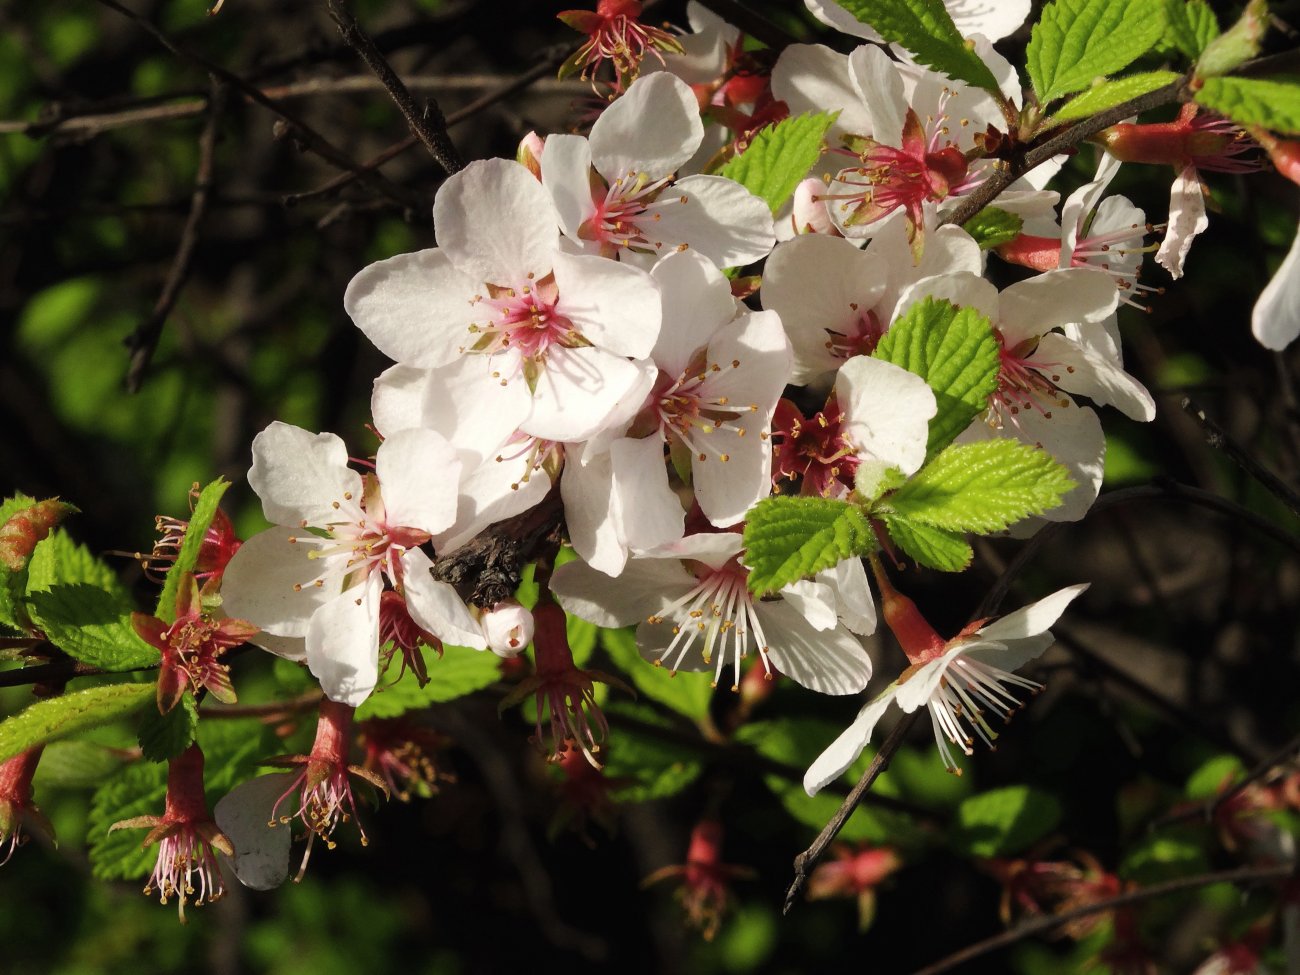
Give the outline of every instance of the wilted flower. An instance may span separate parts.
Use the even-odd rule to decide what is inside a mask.
[[[669,879],[680,879],[681,883],[675,895],[686,911],[688,923],[700,931],[705,940],[711,941],[717,932],[731,899],[730,885],[733,880],[753,876],[753,871],[747,867],[722,863],[723,827],[716,819],[703,819],[693,828],[685,864],[663,867],[649,875],[642,883],[643,887]]]

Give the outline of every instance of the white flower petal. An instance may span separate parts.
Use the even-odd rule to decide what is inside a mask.
[[[610,449],[615,491],[618,495],[617,510],[622,513],[620,534],[632,550],[651,549],[680,539],[684,534],[685,510],[669,484],[662,437],[657,432],[640,439],[623,438],[614,442]]]
[[[570,541],[578,555],[591,567],[610,577],[617,576],[622,572],[628,557],[628,548],[621,535],[621,513],[615,493],[612,461],[608,450],[592,451],[590,444],[567,447],[565,468],[561,478],[561,493],[565,510],[565,519]]]
[[[374,382],[371,400],[371,412],[375,429],[384,437],[403,429],[425,426],[424,401],[430,381],[431,370],[398,364],[383,371]]]
[[[1023,607],[984,626],[977,632],[984,639],[1006,642],[1022,639],[1046,633],[1060,617],[1071,602],[1089,588],[1089,584],[1085,583],[1064,588],[1027,606]]]
[[[548,354],[546,365],[537,378],[531,415],[519,426],[522,431],[539,439],[566,442],[584,441],[613,421],[611,417],[622,415],[630,401],[640,402],[651,389],[656,373],[652,363],[635,363],[595,347],[566,348],[552,347]]]
[[[768,655],[775,666],[784,674],[803,686],[820,693],[839,695],[858,693],[866,687],[872,672],[871,660],[859,640],[844,628],[839,626],[820,632],[793,606],[782,600],[756,602],[754,608],[768,642]]]
[[[737,308],[729,283],[713,262],[693,251],[671,253],[657,263],[650,272],[658,287],[662,304],[662,324],[651,356],[661,371],[675,377],[682,375],[698,351],[706,346],[718,328],[735,317]]]
[[[432,562],[422,550],[413,549],[403,553],[403,592],[409,614],[420,627],[449,645],[469,647],[478,650],[486,649],[487,645],[482,629],[454,588],[447,583],[434,579],[431,574]]]
[[[376,469],[388,525],[416,528],[433,535],[449,527],[456,519],[458,484],[463,466],[455,449],[441,434],[425,429],[408,429],[392,434],[379,447],[376,456]]]
[[[839,117],[827,132],[828,144],[835,145],[843,134],[867,135],[871,132],[872,121],[869,109],[860,96],[850,74],[848,58],[822,45],[796,45],[787,46],[781,53],[771,75],[771,85],[774,97],[787,103],[792,116],[807,112],[840,111]]]
[[[974,273],[962,271],[941,274],[921,279],[903,289],[890,321],[895,321],[904,316],[911,307],[929,297],[946,300],[958,307],[972,307],[996,324],[999,319],[999,297],[997,288],[990,282]]]
[[[844,434],[863,457],[882,461],[910,475],[920,468],[925,459],[929,422],[937,413],[937,403],[933,392],[925,380],[906,370],[885,361],[865,356],[856,356],[843,364],[835,382],[836,397],[845,417]]]
[[[837,599],[838,614],[846,626],[854,633],[864,636],[874,632],[877,625],[877,614],[862,558],[854,557],[841,561],[834,568],[817,573],[817,580],[826,580],[832,587]]]
[[[560,295],[557,311],[576,325],[583,337],[594,345],[614,354],[639,359],[647,358],[654,346],[660,328],[661,308],[658,288],[651,276],[639,268],[594,255],[569,255],[556,253],[554,271]]]
[[[1298,230],[1291,247],[1279,268],[1259,297],[1252,312],[1252,331],[1255,337],[1264,347],[1275,351],[1286,348],[1300,333],[1300,230]]]
[[[1001,292],[999,314],[994,320],[1008,349],[1014,349],[1022,342],[1068,324],[1102,322],[1115,312],[1119,291],[1110,275],[1087,268],[1069,268],[1049,271],[1013,284]]]
[[[673,173],[689,160],[702,140],[704,131],[697,100],[689,86],[671,74],[661,72],[646,75],[629,86],[626,93],[606,108],[592,127],[590,139],[592,157],[597,170],[610,181],[631,173],[645,173],[652,181]]]
[[[849,57],[849,71],[854,84],[871,114],[871,137],[877,142],[900,148],[908,103],[896,63],[877,45],[861,45]]]
[[[351,587],[318,608],[311,618],[306,635],[307,665],[330,700],[357,708],[368,697],[378,681],[379,604],[382,587],[377,574],[363,584]]]
[[[248,475],[249,482],[261,500],[264,516],[273,524],[324,526],[340,519],[340,511],[359,514],[359,504],[363,490],[361,477],[347,466],[348,454],[344,441],[332,433],[314,434],[295,426],[275,420],[255,437],[252,445],[253,463]]]
[[[467,542],[491,524],[517,515],[541,502],[550,490],[552,480],[543,468],[534,468],[529,453],[518,447],[512,457],[509,444],[500,455],[488,458],[464,476],[461,482],[455,522],[445,531],[433,535],[435,550],[441,555],[448,554]]]
[[[306,635],[310,619],[319,607],[338,594],[341,583],[334,560],[310,557],[323,545],[330,543],[300,529],[278,526],[253,536],[243,543],[227,565],[222,577],[223,610],[231,617],[245,620],[274,635],[300,638]]]
[[[292,829],[277,822],[273,814],[276,804],[294,786],[295,774],[286,772],[258,776],[237,786],[218,801],[213,809],[213,818],[218,828],[232,842],[235,852],[231,867],[240,883],[253,890],[271,890],[283,884],[288,878]]]
[[[1156,410],[1155,401],[1145,387],[1113,361],[1057,333],[1050,333],[1042,338],[1034,355],[1027,362],[1040,370],[1062,389],[1073,394],[1086,396],[1099,406],[1114,406],[1132,419],[1144,422],[1153,420]]]
[[[571,561],[557,568],[552,576],[551,588],[561,606],[567,611],[599,626],[615,628],[642,622],[694,587],[697,580],[675,559],[639,558],[631,560],[616,580],[580,561]]]
[[[818,632],[830,630],[840,622],[835,609],[835,600],[834,593],[830,585],[824,582],[803,579],[782,587],[780,593],[781,599],[790,605]]]
[[[590,146],[587,139],[576,135],[554,134],[547,137],[541,163],[541,177],[544,188],[549,192],[558,214],[561,229],[570,240],[578,241],[581,225],[595,212],[591,176],[592,163]]]
[[[864,706],[855,719],[811,765],[804,776],[803,785],[809,796],[815,795],[827,785],[839,778],[857,759],[870,741],[877,723],[894,698],[894,692],[898,685],[892,685],[884,693]]]
[[[1195,164],[1189,163],[1180,170],[1172,185],[1169,214],[1165,237],[1156,253],[1156,261],[1168,270],[1175,280],[1183,275],[1183,265],[1194,238],[1208,228],[1209,223],[1205,205],[1204,192]]]
[[[773,217],[767,204],[739,183],[725,177],[693,174],[675,182],[648,211],[651,219],[642,221],[641,227],[658,253],[665,254],[684,246],[697,251],[721,267],[741,266],[760,260],[770,252],[775,242]]]

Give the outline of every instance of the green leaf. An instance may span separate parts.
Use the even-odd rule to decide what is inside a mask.
[[[67,738],[86,730],[129,716],[155,698],[155,685],[150,684],[118,684],[94,687],[33,703],[24,710],[0,723],[0,763],[34,746]]]
[[[57,529],[36,546],[28,567],[26,593],[48,589],[61,584],[87,584],[110,593],[125,604],[130,602],[129,594],[118,578],[117,574],[108,564],[97,558],[83,545],[76,542],[62,529]]]
[[[1134,74],[1099,84],[1085,91],[1066,103],[1043,124],[1046,128],[1086,118],[1180,80],[1182,75],[1171,71],[1152,71]]]
[[[139,728],[139,740],[144,759],[153,762],[163,762],[179,756],[195,741],[199,724],[198,706],[192,694],[185,692],[178,705],[165,715],[159,713],[156,708],[147,710]]]
[[[869,522],[860,507],[849,502],[825,498],[772,496],[761,501],[748,513],[744,533],[746,552],[743,562],[750,567],[749,586],[757,596],[773,592],[790,583],[837,564],[844,559],[872,551],[874,541]]]
[[[800,181],[804,179],[820,157],[825,134],[839,112],[824,113],[806,113],[783,120],[759,131],[745,151],[725,164],[717,174],[737,181],[766,202],[774,213],[789,199]]]
[[[1206,800],[1214,798],[1236,782],[1246,772],[1239,758],[1232,755],[1218,755],[1208,760],[1189,776],[1185,789],[1186,797],[1191,800]]]
[[[408,672],[394,683],[380,686],[355,712],[356,720],[396,717],[408,711],[425,708],[431,704],[451,701],[487,687],[500,678],[500,660],[494,653],[447,645],[440,660],[426,653],[429,682],[421,689],[413,673]]]
[[[943,0],[839,0],[840,5],[862,22],[870,25],[887,40],[899,44],[912,53],[916,60],[956,79],[963,80],[1001,97],[996,78],[955,26]]]
[[[122,766],[122,760],[114,751],[102,744],[85,741],[63,741],[51,743],[44,748],[34,778],[34,784],[39,794],[47,789],[86,789],[96,786]]]
[[[1165,30],[1166,12],[1163,0],[1055,0],[1044,7],[1039,23],[1034,26],[1026,54],[1028,71],[1040,105],[1088,87],[1096,80],[1120,71],[1154,47],[1160,40]]]
[[[986,409],[988,398],[996,389],[1000,367],[1000,349],[990,321],[972,307],[957,308],[948,300],[929,297],[914,305],[884,334],[873,355],[906,369],[926,380],[936,396],[937,413],[930,423],[926,457],[932,457],[949,444],[975,417]]]
[[[1261,78],[1227,77],[1212,77],[1207,79],[1194,97],[1197,102],[1240,124],[1259,125],[1273,132],[1285,135],[1300,135],[1300,80],[1289,78],[1285,81]]]
[[[1177,50],[1193,61],[1200,57],[1207,45],[1219,35],[1220,31],[1216,16],[1206,0],[1166,0],[1167,23],[1162,41],[1163,45]]]
[[[1139,840],[1127,853],[1120,865],[1118,872],[1124,880],[1131,880],[1143,885],[1157,883],[1205,871],[1209,865],[1207,845],[1208,834],[1203,829],[1187,828],[1174,828]]]
[[[700,752],[619,721],[620,717],[632,718],[643,724],[671,729],[671,723],[652,708],[629,701],[611,701],[604,709],[612,728],[611,739],[603,753],[605,775],[611,786],[611,795],[619,801],[640,802],[668,797],[681,791],[697,779],[702,770]]]
[[[217,512],[220,500],[231,484],[221,477],[204,487],[194,505],[176,560],[167,572],[157,605],[156,616],[167,624],[175,622],[177,589],[184,574],[194,572],[205,536]]]
[[[1024,518],[1056,507],[1064,495],[1075,486],[1066,469],[1041,447],[1001,438],[949,446],[880,504],[911,522],[949,531],[987,533],[1001,531]]]
[[[973,550],[960,533],[935,528],[889,513],[881,513],[880,518],[892,542],[919,565],[945,572],[959,572],[965,570],[973,558]]]
[[[601,629],[600,644],[621,673],[629,678],[639,695],[664,705],[687,718],[698,722],[707,716],[714,690],[706,675],[684,672],[675,674],[662,667],[655,667],[642,657],[636,645],[634,628],[620,629]]]
[[[67,585],[63,584],[29,593],[29,604],[32,617],[53,644],[75,659],[110,672],[126,671],[155,664],[161,659],[159,651],[140,637],[130,623],[130,604],[122,601],[115,595],[88,583]]]
[[[1241,16],[1227,31],[1213,38],[1205,47],[1198,60],[1195,73],[1199,79],[1228,74],[1247,60],[1259,54],[1269,23],[1270,17],[1267,0],[1249,0]]]
[[[1023,227],[1023,218],[1018,215],[996,207],[987,207],[963,224],[963,228],[974,238],[981,248],[987,250],[1016,239],[1020,234]]]
[[[1062,812],[1060,803],[1054,796],[1029,786],[1011,786],[982,793],[965,800],[958,807],[952,835],[953,846],[967,854],[983,858],[1012,855],[1023,851],[1058,825]]]

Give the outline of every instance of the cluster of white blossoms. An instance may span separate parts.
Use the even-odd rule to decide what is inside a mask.
[[[1132,202],[1105,192],[1118,163],[1104,152],[1098,176],[1065,199],[1047,186],[1061,160],[1037,168],[999,195],[995,206],[1021,220],[1019,232],[990,251],[945,217],[994,172],[987,151],[1023,98],[1015,70],[990,44],[1022,23],[1029,4],[959,4],[959,25],[1002,88],[1003,99],[917,64],[833,3],[807,0],[817,17],[868,40],[847,56],[817,44],[786,47],[763,85],[734,90],[737,32],[694,4],[680,51],[664,50],[604,109],[586,134],[526,139],[518,159],[477,160],[442,183],[433,206],[435,247],[382,260],[357,273],[343,300],[358,329],[395,364],[374,381],[373,427],[383,440],[371,462],[350,460],[342,439],[275,423],[256,438],[249,479],[274,527],[246,542],[224,572],[224,611],[261,627],[267,648],[306,662],[331,700],[356,707],[378,686],[385,612],[405,613],[430,639],[513,656],[531,642],[531,620],[515,602],[475,607],[432,571],[436,562],[538,505],[562,506],[564,537],[578,557],[556,568],[548,584],[564,610],[604,627],[634,626],[642,656],[671,670],[707,671],[715,683],[736,687],[749,661],[821,694],[862,693],[873,669],[862,640],[878,622],[866,571],[858,556],[756,598],[741,533],[750,510],[774,491],[845,499],[864,470],[910,476],[923,465],[937,397],[924,379],[870,353],[907,310],[931,298],[978,311],[992,323],[1001,357],[996,389],[958,443],[1005,437],[1043,448],[1068,469],[1075,486],[1046,519],[1080,519],[1098,494],[1106,444],[1096,410],[1112,406],[1136,421],[1154,417],[1153,397],[1123,366],[1116,309],[1149,297],[1141,278],[1153,228]],[[943,753],[989,735],[981,707],[1014,705],[1008,690],[1031,685],[1008,672],[1050,644],[1046,628],[1081,589],[1076,586],[1006,620],[920,653],[926,669],[903,675],[810,771],[808,788],[818,789],[853,761],[889,699],[910,710],[928,702]],[[835,112],[820,158],[777,212],[745,185],[718,173],[718,163],[754,138],[746,123],[780,117]],[[1171,217],[1170,269],[1179,273],[1193,234]],[[984,276],[991,260],[1017,282],[1000,290]]]

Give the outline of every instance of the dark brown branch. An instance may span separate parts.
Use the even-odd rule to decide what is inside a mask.
[[[1182,79],[1090,117],[1030,145],[1028,149],[1016,154],[961,201],[953,211],[941,219],[940,225],[963,224],[987,206],[1016,179],[1055,156],[1077,147],[1093,135],[1132,116],[1186,99],[1187,78]]]
[[[449,136],[446,119],[434,98],[426,100],[423,110],[417,108],[408,90],[386,59],[341,0],[326,0],[329,13],[346,43],[355,50],[380,81],[405,118],[410,129],[449,176],[464,167],[464,163]]]
[[[353,160],[278,102],[268,97],[258,88],[232,72],[202,57],[180,47],[150,21],[114,0],[97,0],[102,4],[132,20],[169,52],[213,75],[278,116],[286,129],[301,145],[341,169],[358,173],[358,177],[373,189],[405,207],[424,209],[427,202],[421,195],[394,183],[376,172],[362,170]]]
[[[1204,431],[1207,444],[1222,451],[1235,463],[1272,493],[1296,515],[1300,517],[1300,496],[1275,474],[1256,459],[1188,397],[1183,397],[1180,404],[1183,410],[1192,416]]]
[[[128,393],[138,392],[167,320],[175,306],[183,286],[189,275],[198,241],[200,225],[207,211],[212,189],[215,151],[220,121],[225,105],[227,86],[215,76],[211,79],[211,92],[208,104],[208,118],[199,141],[199,162],[189,212],[181,234],[179,245],[158,299],[149,317],[124,341],[131,353],[126,382]]]
[[[1079,919],[1138,903],[1219,883],[1246,883],[1254,881],[1280,880],[1290,876],[1293,868],[1289,865],[1272,865],[1260,867],[1245,867],[1181,878],[1131,891],[1066,912],[1023,922],[1015,928],[966,947],[929,966],[917,971],[912,975],[937,975],[976,958],[1034,936],[1045,934]]]
[[[860,780],[810,846],[794,858],[795,877],[786,894],[782,913],[788,913],[807,882],[812,871],[879,776],[884,772],[920,713],[919,709],[902,718],[885,740]]]

